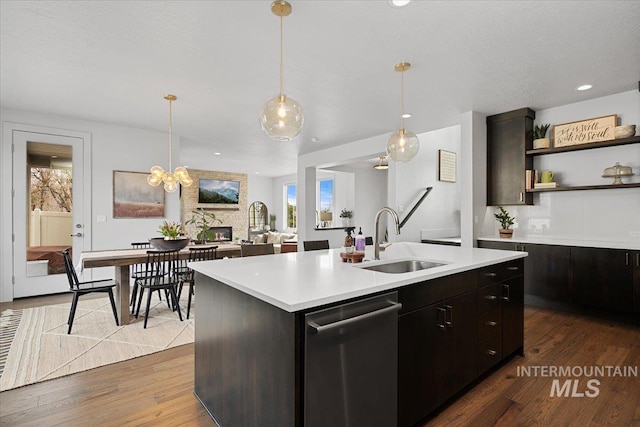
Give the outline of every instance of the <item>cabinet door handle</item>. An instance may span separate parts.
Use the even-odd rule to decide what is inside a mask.
[[[442,321],[441,323],[437,323],[437,327],[443,330],[446,330],[445,324],[446,320],[446,311],[445,309],[441,307],[436,307],[437,311],[442,314]]]
[[[490,350],[490,349],[486,351],[486,355],[487,354],[491,356],[494,356],[498,353],[494,350]]]
[[[627,251],[625,254],[625,266],[629,266],[629,254]]]
[[[497,273],[489,272],[491,273],[485,273],[485,277],[496,277],[497,275]]]
[[[519,269],[519,267],[513,266],[511,267],[507,267],[507,270],[514,271],[520,270]]]
[[[494,295],[485,295],[485,299],[490,300],[495,300],[498,298]]]
[[[449,327],[452,327],[453,325],[453,313],[452,315],[453,307],[450,305],[445,305],[445,315],[446,316],[447,311],[449,314],[449,319],[448,321],[445,316],[445,320],[445,325]]]
[[[639,251],[636,255],[636,266],[639,267],[640,267],[640,253]]]
[[[488,321],[485,323],[488,327],[489,326],[493,327],[497,325],[497,322],[493,321]]]
[[[509,301],[510,299],[510,286],[506,284],[503,285],[503,290],[506,290],[506,295],[503,295],[502,298],[505,301]]]

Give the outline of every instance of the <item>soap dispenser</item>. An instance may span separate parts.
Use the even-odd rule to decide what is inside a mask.
[[[355,238],[355,250],[357,251],[364,252],[365,250],[365,246],[366,242],[365,237],[364,237],[360,226],[358,234]]]
[[[354,229],[353,227],[349,227],[344,230],[347,232],[347,236],[345,238],[344,243],[344,247],[346,248],[350,248],[354,245],[353,238],[351,235],[351,232],[355,230]]]

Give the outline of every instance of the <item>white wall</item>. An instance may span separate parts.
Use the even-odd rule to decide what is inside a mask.
[[[514,237],[557,238],[576,240],[590,240],[640,243],[640,237],[632,237],[629,232],[640,232],[640,188],[614,189],[540,193],[534,194],[534,206],[506,207],[512,215],[516,217],[518,227],[514,232]],[[637,143],[624,146],[594,149],[536,157],[533,166],[539,170],[553,170],[560,185],[600,185],[610,183],[613,179],[601,177],[603,170],[617,162],[633,168],[635,176],[624,179],[624,182],[640,182],[640,149]],[[536,111],[536,124],[545,123],[558,124],[618,113],[620,124],[636,124],[640,129],[640,93],[635,90],[614,95],[559,107]],[[483,235],[497,237],[498,224],[493,217],[494,207],[488,207],[483,226]]]
[[[418,153],[411,161],[397,165],[394,169],[396,182],[393,197],[389,199],[392,206],[398,213],[402,221],[422,195],[426,187],[433,187],[431,192],[401,230],[401,234],[395,240],[404,241],[421,242],[421,234],[427,238],[460,236],[460,183],[461,177],[460,126],[454,126],[438,130],[419,134],[420,144],[420,149]],[[438,149],[456,153],[457,174],[456,183],[438,181]]]

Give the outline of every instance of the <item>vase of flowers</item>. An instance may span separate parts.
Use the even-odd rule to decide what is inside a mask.
[[[152,247],[158,250],[178,250],[182,249],[188,245],[189,239],[184,235],[185,233],[181,224],[176,222],[169,222],[164,220],[159,227],[159,232],[164,237],[158,238],[151,238],[149,241]]]

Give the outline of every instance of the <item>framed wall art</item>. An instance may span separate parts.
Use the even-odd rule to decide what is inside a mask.
[[[164,217],[165,213],[165,192],[162,185],[156,186],[151,186],[147,181],[148,173],[142,172],[117,171],[113,170],[113,218],[147,218]]]
[[[442,150],[438,150],[438,179],[439,181],[456,183],[456,153],[448,151]]]

